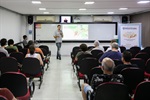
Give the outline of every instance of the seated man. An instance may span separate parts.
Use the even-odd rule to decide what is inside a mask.
[[[115,39],[111,40],[111,41],[110,45],[105,52],[111,51],[111,47],[113,43],[117,43],[117,41],[118,40]],[[118,51],[121,52],[121,50],[118,46]]]
[[[131,64],[131,61],[130,63],[132,56],[131,52],[127,51],[124,51],[122,56],[122,60],[123,64],[119,65],[114,69],[114,73],[117,74],[121,74],[119,73],[123,70],[122,69],[130,67],[137,67],[137,65],[135,64]]]
[[[13,39],[9,39],[8,42],[8,47],[7,45],[6,49],[14,49],[17,53],[18,51],[18,49],[15,45],[14,47],[14,43]]]
[[[111,51],[109,51],[105,53],[100,57],[99,61],[102,62],[102,60],[106,57],[113,59],[120,60],[121,60],[122,55],[118,50],[118,43],[112,43],[112,47]]]
[[[88,48],[86,44],[81,44],[80,47],[81,51],[77,53],[76,57],[75,58],[75,62],[78,61],[78,57],[83,54],[91,54],[87,51],[88,49]]]
[[[103,71],[103,74],[98,75],[100,74],[94,74],[92,78],[91,85],[91,86],[88,84],[84,83],[82,86],[82,92],[83,100],[86,100],[87,95],[86,97],[86,95],[88,91],[91,91],[92,93],[92,97],[95,95],[93,95],[95,90],[97,89],[95,88],[101,84],[101,83],[106,82],[111,82],[109,81],[118,82],[123,82],[123,78],[122,75],[114,75],[113,72],[115,65],[113,60],[109,58],[104,58],[102,62],[102,67],[101,67]]]
[[[8,52],[5,48],[7,41],[4,37],[2,40],[1,38],[0,44],[1,42],[0,52],[1,52],[5,53],[7,57],[9,56]]]

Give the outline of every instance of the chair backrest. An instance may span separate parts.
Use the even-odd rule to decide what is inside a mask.
[[[18,50],[20,53],[23,48],[21,45],[17,45]]]
[[[43,48],[40,48],[42,51],[45,57],[46,56],[48,55],[48,51]]]
[[[88,57],[83,59],[82,59],[78,64],[80,68],[80,72],[83,74],[85,74],[89,76],[90,70],[95,67],[99,66],[99,64],[96,58]]]
[[[98,61],[100,58],[104,53],[102,52],[98,54],[96,58],[97,58]]]
[[[83,59],[87,57],[94,57],[90,54],[85,53],[81,54],[78,58],[78,62],[79,62]]]
[[[7,98],[2,95],[0,95],[0,100],[9,100]]]
[[[132,57],[135,57],[136,54],[140,52],[141,48],[139,47],[133,46],[135,47],[131,47],[130,50],[131,54],[132,52]]]
[[[145,71],[148,73],[150,73],[150,58],[149,58],[146,63],[145,66]]]
[[[136,88],[135,95],[134,96],[134,100],[150,100],[149,89],[150,91],[150,81],[144,81],[140,83],[139,83],[137,87]]]
[[[134,68],[136,67],[132,68],[134,67],[130,67],[128,68],[124,68],[121,72],[122,76],[123,74],[124,80],[124,84],[126,84],[130,90],[131,94],[133,92],[138,84],[144,80],[144,71],[139,68]]]
[[[120,46],[121,53],[123,53],[126,49],[126,47],[122,46]]]
[[[105,52],[109,47],[110,46],[108,46],[103,46]]]
[[[137,54],[136,53],[135,58],[140,58],[146,61],[149,59],[149,55],[147,53],[141,52]]]
[[[107,82],[100,84],[96,90],[96,94],[95,95],[94,100],[131,100],[129,96],[129,94],[127,86],[121,83],[113,82]]]
[[[17,62],[21,64],[22,64],[22,62],[24,58],[24,54],[21,52],[14,52],[10,54],[10,57],[12,57],[16,58]]]
[[[113,60],[115,64],[115,66],[117,66],[123,64],[123,62],[122,61],[117,59],[113,59]]]
[[[49,52],[50,51],[48,46],[44,45],[40,45],[39,48],[43,48]]]
[[[39,60],[36,58],[26,57],[28,58],[24,58],[22,65],[22,71],[23,73],[31,75],[35,75],[39,73],[40,70],[41,72],[41,66]]]
[[[91,53],[93,56],[93,57],[97,58],[97,57],[99,53],[103,53],[103,51],[101,50],[92,50]]]
[[[0,60],[2,57],[6,57],[6,54],[2,52],[0,52]]]
[[[0,69],[1,73],[10,72],[10,71],[13,72],[18,72],[18,64],[16,59],[12,57],[4,57],[0,59]]]
[[[24,58],[25,57],[28,51],[28,48],[25,48],[20,51],[24,54]]]
[[[72,52],[76,52],[75,51],[80,49],[80,47],[79,46],[75,46],[74,48],[73,46]]]
[[[88,46],[88,50],[92,50],[94,47],[95,46]]]
[[[6,48],[6,50],[7,50],[9,54],[17,51],[12,48]]]
[[[146,63],[143,59],[139,58],[132,58],[131,61],[132,64],[136,64],[137,66],[143,70],[145,70],[145,63]]]
[[[27,82],[26,78],[23,74],[16,72],[7,72],[9,73],[5,73],[1,75],[0,80],[0,88],[7,88],[12,92],[15,97],[19,97],[24,96],[27,94],[28,90],[27,86]]]
[[[88,79],[89,77],[89,81],[90,83],[94,74],[103,74],[103,72],[101,68],[102,67],[95,67],[90,70],[89,76]]]
[[[141,51],[143,52],[147,52],[145,53],[149,54],[150,57],[150,46],[146,47]]]

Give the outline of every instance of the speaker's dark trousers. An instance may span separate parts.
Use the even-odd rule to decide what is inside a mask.
[[[57,49],[57,57],[56,55],[57,59],[61,59],[60,49],[61,47],[61,43],[56,43]]]

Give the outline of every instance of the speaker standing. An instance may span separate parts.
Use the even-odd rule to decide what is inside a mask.
[[[61,56],[60,51],[61,45],[62,43],[63,33],[61,29],[61,25],[57,25],[57,29],[54,34],[54,36],[57,48],[57,52],[56,59],[57,59],[61,60]]]

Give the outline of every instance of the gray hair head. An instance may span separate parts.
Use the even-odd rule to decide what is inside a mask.
[[[116,49],[120,48],[119,47],[118,43],[115,42],[111,44],[111,47]]]
[[[96,46],[96,47],[100,45],[100,42],[97,40],[94,41],[94,46]]]
[[[102,60],[102,65],[104,69],[105,70],[111,72],[113,72],[115,65],[113,60],[107,57]]]

